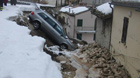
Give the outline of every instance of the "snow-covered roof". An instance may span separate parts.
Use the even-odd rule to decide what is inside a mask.
[[[73,7],[65,6],[66,7],[62,7],[60,10],[60,12],[66,12],[72,14],[77,14],[88,10],[88,8],[84,6]]]
[[[109,3],[107,3],[109,2],[105,3],[95,8],[97,9],[97,10],[105,14],[106,15],[110,14],[112,11],[112,9],[111,8]],[[112,4],[111,6],[114,7]]]

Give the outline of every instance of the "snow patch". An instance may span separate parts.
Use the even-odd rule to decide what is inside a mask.
[[[105,3],[95,8],[97,9],[97,10],[105,14],[106,15],[110,14],[112,11],[112,9],[111,8],[109,3],[107,3],[109,2]],[[114,7],[112,4],[111,6]]]
[[[8,6],[4,6],[4,7],[3,11],[0,11],[0,22],[1,20],[0,29],[0,78],[62,78],[62,75],[55,62],[53,61],[52,60],[50,55],[48,55],[44,52],[43,51],[43,46],[45,42],[45,39],[42,38],[37,36],[33,36],[29,35],[30,31],[27,27],[17,25],[15,22],[7,20],[7,18],[11,17],[12,16],[17,16],[21,10],[33,10],[32,5],[30,8],[29,5],[20,5],[12,6],[8,4]]]

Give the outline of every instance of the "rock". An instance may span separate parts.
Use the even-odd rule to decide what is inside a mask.
[[[83,68],[84,70],[88,70],[91,66],[92,64],[86,62],[82,62],[82,59],[80,59],[76,56],[74,54],[71,58],[72,63],[71,64],[78,69],[79,68]]]
[[[16,20],[17,24],[19,25],[28,26],[28,21],[27,17],[23,16],[18,16]]]
[[[70,62],[69,59],[68,60],[65,56],[61,55],[62,56],[57,56],[56,59],[61,62]]]
[[[100,69],[96,69],[92,66],[89,70],[88,78],[99,78],[100,77],[99,70]]]
[[[81,69],[77,69],[76,72],[76,76],[73,78],[87,78],[88,74],[87,73],[84,69],[80,68]]]

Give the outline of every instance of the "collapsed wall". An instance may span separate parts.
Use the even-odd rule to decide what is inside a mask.
[[[125,68],[124,66],[119,63],[117,63],[117,61],[113,58],[111,54],[107,49],[102,47],[95,43],[90,44],[86,45],[81,48],[79,54],[78,52],[78,56],[74,56],[71,58],[73,58],[77,61],[79,62],[79,66],[77,64],[77,67],[79,67],[81,66],[84,71],[85,69],[86,74],[87,72],[87,77],[90,78],[131,78],[129,74]]]

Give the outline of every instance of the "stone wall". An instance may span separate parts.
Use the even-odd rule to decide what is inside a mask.
[[[110,38],[111,32],[110,34],[111,26],[111,19],[103,21],[102,19],[98,18],[97,19],[96,32],[96,40],[95,41],[100,45],[103,47],[107,48],[108,49],[109,49],[110,43]]]

